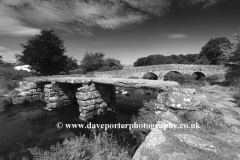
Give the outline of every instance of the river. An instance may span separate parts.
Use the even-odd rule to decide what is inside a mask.
[[[48,149],[50,146],[59,142],[61,143],[66,137],[68,138],[72,137],[76,135],[84,134],[88,135],[90,131],[86,129],[67,129],[65,128],[59,129],[55,126],[58,122],[62,122],[64,124],[75,124],[79,123],[83,124],[84,122],[79,119],[79,112],[78,105],[70,105],[63,108],[50,111],[43,110],[45,103],[39,103],[20,105],[13,106],[9,111],[5,111],[0,113],[0,158],[2,155],[5,159],[9,159],[10,153],[15,155],[13,159],[16,159],[19,157],[26,156],[31,157],[28,148],[31,148],[37,146],[44,149]],[[119,124],[117,123],[126,124],[130,124],[132,116],[137,114],[139,108],[143,106],[143,100],[147,100],[156,99],[158,91],[140,89],[124,88],[131,94],[128,96],[120,94],[123,88],[117,88],[116,101],[117,113],[113,113],[103,116],[99,117],[95,117],[91,122],[93,124]],[[122,145],[132,148],[136,147],[136,141],[132,137],[128,129],[115,129],[114,134]]]

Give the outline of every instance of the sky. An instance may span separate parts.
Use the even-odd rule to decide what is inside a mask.
[[[14,54],[20,54],[24,50],[19,44],[25,44],[28,38],[40,33],[41,29],[48,28],[53,28],[58,36],[63,39],[66,50],[66,55],[74,57],[80,61],[86,52],[100,52],[104,53],[106,58],[114,58],[120,60],[122,64],[132,65],[138,58],[156,54],[168,55],[191,54],[199,53],[201,49],[211,38],[226,37],[234,42],[233,34],[237,32],[240,27],[240,0],[0,0],[0,54],[6,62],[15,62]]]

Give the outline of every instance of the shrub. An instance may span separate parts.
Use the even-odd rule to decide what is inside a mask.
[[[18,85],[18,83],[17,82],[22,80],[26,77],[32,76],[32,73],[26,72],[28,71],[20,70],[16,70],[12,68],[0,68],[0,86],[2,87],[10,90],[17,87]]]
[[[112,134],[109,134],[105,131],[103,131],[98,134],[94,131],[93,130],[91,138],[89,139],[83,135],[78,137],[72,138],[70,140],[66,139],[64,140],[63,144],[56,143],[58,144],[53,146],[52,147],[51,145],[50,150],[44,150],[36,147],[30,149],[30,152],[33,156],[35,160],[40,160],[45,159],[49,160],[70,159],[74,159],[95,160],[129,160],[131,159],[129,155],[128,156],[127,151],[126,149],[119,146],[116,139],[114,138]]]
[[[0,97],[0,112],[3,111],[7,110],[13,105],[12,100],[12,98],[10,97]]]
[[[171,72],[167,73],[164,77],[164,80],[169,81],[175,81],[181,84],[181,82],[182,84],[184,80],[184,76],[181,74],[177,72]]]
[[[159,78],[153,73],[147,72],[149,73],[147,73],[143,75],[143,79],[157,80]]]
[[[13,68],[15,66],[11,63],[4,63],[0,65],[0,68]]]
[[[60,75],[67,75],[67,73],[63,71],[62,72],[61,70]]]
[[[77,70],[71,70],[70,69],[69,74],[84,74],[84,70],[80,69],[75,69]]]
[[[208,84],[213,84],[217,82],[219,79],[220,78],[216,75],[214,75],[206,77],[206,81],[210,83]]]
[[[206,81],[205,77],[203,77],[198,80],[195,79],[197,78],[188,74],[182,74],[173,72],[169,72],[164,78],[164,80],[175,81],[179,83],[181,85],[190,85],[199,86],[203,86],[205,85],[205,81]]]
[[[157,120],[158,120],[158,116],[155,113],[155,109],[154,111],[156,100],[150,100],[149,102],[145,101],[143,101],[143,106],[139,111],[138,115],[133,117],[131,121],[133,122],[131,123],[142,124],[156,124]],[[139,144],[140,144],[144,141],[146,136],[150,133],[151,129],[149,128],[132,128],[132,130],[130,131],[134,138],[136,138]]]
[[[87,77],[96,77],[94,73],[95,72],[89,72],[84,75]]]
[[[240,76],[235,76],[234,78],[230,78],[226,79],[226,81],[227,85],[230,85],[236,87],[240,86]]]
[[[130,77],[127,79],[140,79],[137,77]]]

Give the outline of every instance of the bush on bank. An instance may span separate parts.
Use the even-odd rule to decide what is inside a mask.
[[[156,115],[154,110],[155,106],[156,100],[150,100],[149,102],[145,101],[143,101],[143,106],[144,107],[140,108],[138,115],[133,117],[132,119],[132,123],[141,124],[156,124],[157,120],[158,120],[158,116]],[[140,144],[144,141],[146,136],[151,132],[151,129],[149,128],[132,128],[132,130],[130,131],[134,138],[136,138],[139,144]]]
[[[6,89],[11,90],[17,87],[18,87],[18,81],[20,81],[24,79],[26,77],[33,76],[33,74],[23,70],[16,70],[12,68],[6,67],[8,68],[0,68],[0,87]]]
[[[207,82],[208,84],[212,85],[219,81],[220,80],[218,76],[216,75],[204,77],[199,78],[201,79],[196,80],[196,77],[192,75],[186,74],[182,74],[171,72],[173,73],[170,73],[164,77],[164,80],[169,81],[175,81],[179,83],[181,85],[189,85],[202,86],[206,85]]]
[[[44,150],[37,147],[33,148],[30,149],[30,153],[32,154],[34,160],[41,160],[45,159],[48,160],[73,159],[94,160],[129,160],[131,159],[128,153],[127,149],[119,146],[116,139],[114,138],[112,134],[108,134],[105,130],[97,134],[94,130],[92,133],[92,135],[89,139],[83,135],[83,136],[76,137],[69,139],[71,140],[65,139],[62,144],[58,144],[51,146],[49,150]]]
[[[3,111],[7,110],[13,105],[12,100],[12,98],[10,97],[1,97],[0,95],[0,112]]]

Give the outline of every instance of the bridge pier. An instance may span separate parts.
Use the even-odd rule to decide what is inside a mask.
[[[75,103],[79,104],[80,119],[86,121],[97,115],[103,115],[110,111],[114,111],[115,109],[115,99],[116,101],[115,87],[110,85],[103,85],[86,82],[83,82],[83,84],[68,84],[62,83],[64,84],[52,82],[51,84],[46,84],[44,88],[45,101],[47,104],[46,109],[58,108]]]
[[[56,108],[60,108],[64,106],[73,104],[76,101],[75,96],[76,91],[72,90],[74,88],[69,86],[71,85],[67,84],[63,84],[65,85],[58,84],[54,82],[50,83],[52,84],[46,84],[44,87],[44,92],[45,98],[44,96],[45,101],[47,104],[46,109]]]
[[[76,98],[77,98],[77,102],[79,106],[80,116],[78,117],[82,120],[86,121],[94,116],[99,115],[103,115],[110,111],[114,111],[115,109],[115,103],[116,99],[115,88],[114,86],[106,85],[102,85],[96,84],[96,85],[92,83],[91,85],[87,84],[83,84],[83,86],[77,89]]]

